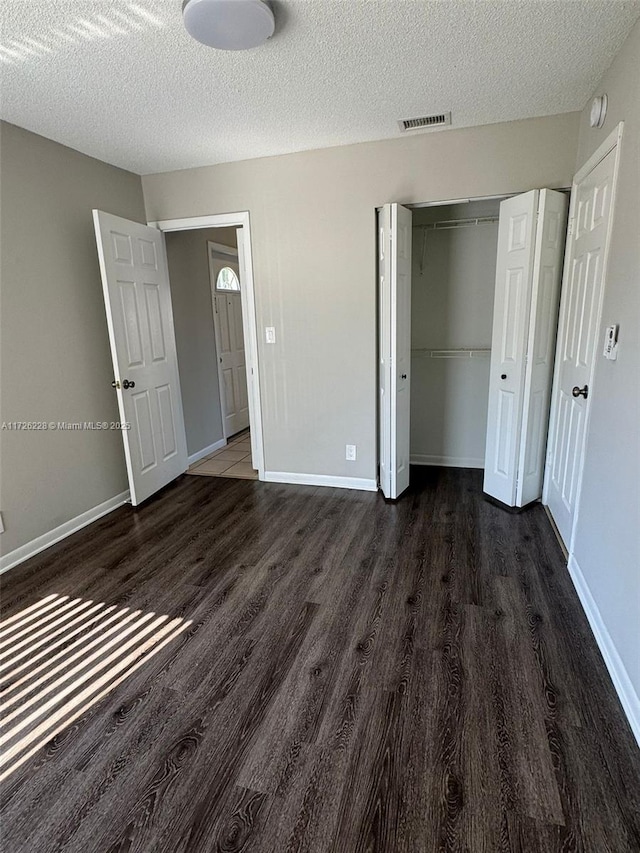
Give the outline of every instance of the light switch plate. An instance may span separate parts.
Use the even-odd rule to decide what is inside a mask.
[[[267,344],[274,344],[276,340],[275,327],[265,327],[265,339]]]

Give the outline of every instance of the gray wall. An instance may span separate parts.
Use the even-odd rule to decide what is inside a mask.
[[[635,27],[612,66],[598,87],[597,94],[608,93],[609,105],[605,126],[599,131],[589,128],[589,103],[582,113],[577,167],[581,166],[622,119],[625,123],[614,222],[597,356],[576,540],[575,557],[636,691],[640,698],[640,270],[640,22]],[[605,360],[600,354],[604,328],[613,323],[620,323],[619,353],[617,362]]]
[[[97,208],[138,221],[146,221],[140,178],[4,122],[0,127],[1,215],[1,421],[118,421],[118,416],[104,307],[91,210]],[[0,432],[1,475],[0,498],[6,529],[0,538],[3,555],[127,489],[122,441],[120,431],[5,431]]]
[[[429,358],[415,351],[423,349],[489,348],[491,344],[498,226],[497,222],[446,230],[421,230],[420,225],[446,220],[491,216],[498,217],[500,201],[496,200],[449,206],[422,208],[414,211],[412,282],[412,351],[411,404],[411,457],[414,462],[426,462],[484,468],[490,364],[489,354],[481,358]]]
[[[142,177],[148,218],[154,220],[242,210],[250,210],[255,274],[266,470],[376,479],[376,206],[393,200],[406,203],[510,193],[543,186],[568,186],[574,172],[579,114],[564,115],[404,137],[397,139]],[[264,326],[276,326],[277,344],[264,345]],[[345,462],[345,444],[357,444],[357,462]]]
[[[166,243],[172,298],[178,360],[188,453],[192,456],[223,438],[213,316],[207,250],[207,240],[236,247],[236,233],[234,228],[216,228],[188,231],[170,232],[166,234]]]

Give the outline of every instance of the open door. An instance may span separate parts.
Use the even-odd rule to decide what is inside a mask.
[[[556,336],[566,234],[568,199],[565,194],[543,188],[540,192],[533,275],[524,389],[522,432],[516,492],[516,506],[521,507],[542,497]]]
[[[187,454],[168,271],[163,235],[156,229],[95,210],[93,214],[98,250],[120,418],[125,427],[122,432],[132,505],[137,505],[188,469]]]
[[[386,204],[378,215],[379,332],[379,385],[380,389],[379,428],[380,488],[387,499],[397,499],[409,485],[410,427],[411,295],[412,214],[410,210],[397,204]]]
[[[564,194],[548,190],[534,190],[501,202],[498,240],[484,483],[484,492],[508,506],[523,506],[541,496],[543,476],[555,334],[564,245],[567,201]]]
[[[622,122],[574,177],[572,192],[571,226],[568,242],[558,333],[547,468],[543,501],[548,507],[558,531],[568,550],[573,551],[573,534],[579,503],[582,471],[584,460],[587,425],[593,390],[593,380],[600,336],[600,329],[607,260],[611,235],[620,152],[620,141],[623,129]]]

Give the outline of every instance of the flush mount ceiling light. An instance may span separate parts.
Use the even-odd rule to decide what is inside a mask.
[[[253,48],[263,44],[274,34],[275,22],[273,13],[266,0],[186,0],[183,4],[183,18],[186,29],[193,38],[207,46],[227,50],[240,50]]]

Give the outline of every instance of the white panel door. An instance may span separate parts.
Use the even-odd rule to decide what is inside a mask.
[[[249,409],[241,295],[240,291],[221,290],[216,285],[220,271],[225,268],[232,269],[239,278],[239,267],[237,259],[221,258],[214,253],[209,258],[213,296],[216,346],[218,362],[223,426],[225,439],[250,426]]]
[[[385,497],[396,500],[409,485],[410,428],[411,292],[412,211],[397,204],[386,204],[378,215],[379,289],[379,340],[380,362],[379,368],[380,398],[380,485]]]
[[[535,248],[523,402],[523,413],[516,495],[516,506],[521,507],[541,497],[542,491],[558,313],[559,298],[565,245],[568,199],[565,193],[544,189],[540,190]]]
[[[618,149],[616,146],[585,174],[578,173],[573,186],[571,222],[561,301],[546,476],[544,501],[548,506],[559,532],[567,547],[571,549],[571,539],[579,492],[579,480],[583,463],[585,431],[597,344],[602,339],[598,333],[604,280],[604,267],[609,238]]]
[[[539,190],[535,190],[503,201],[500,206],[493,326],[484,482],[484,492],[509,506],[515,505],[525,377],[525,366],[534,257],[534,252]]]
[[[163,235],[156,229],[95,210],[93,214],[95,227],[120,417],[130,428],[122,430],[132,505],[137,505],[185,471],[188,463],[176,350],[169,280]]]

